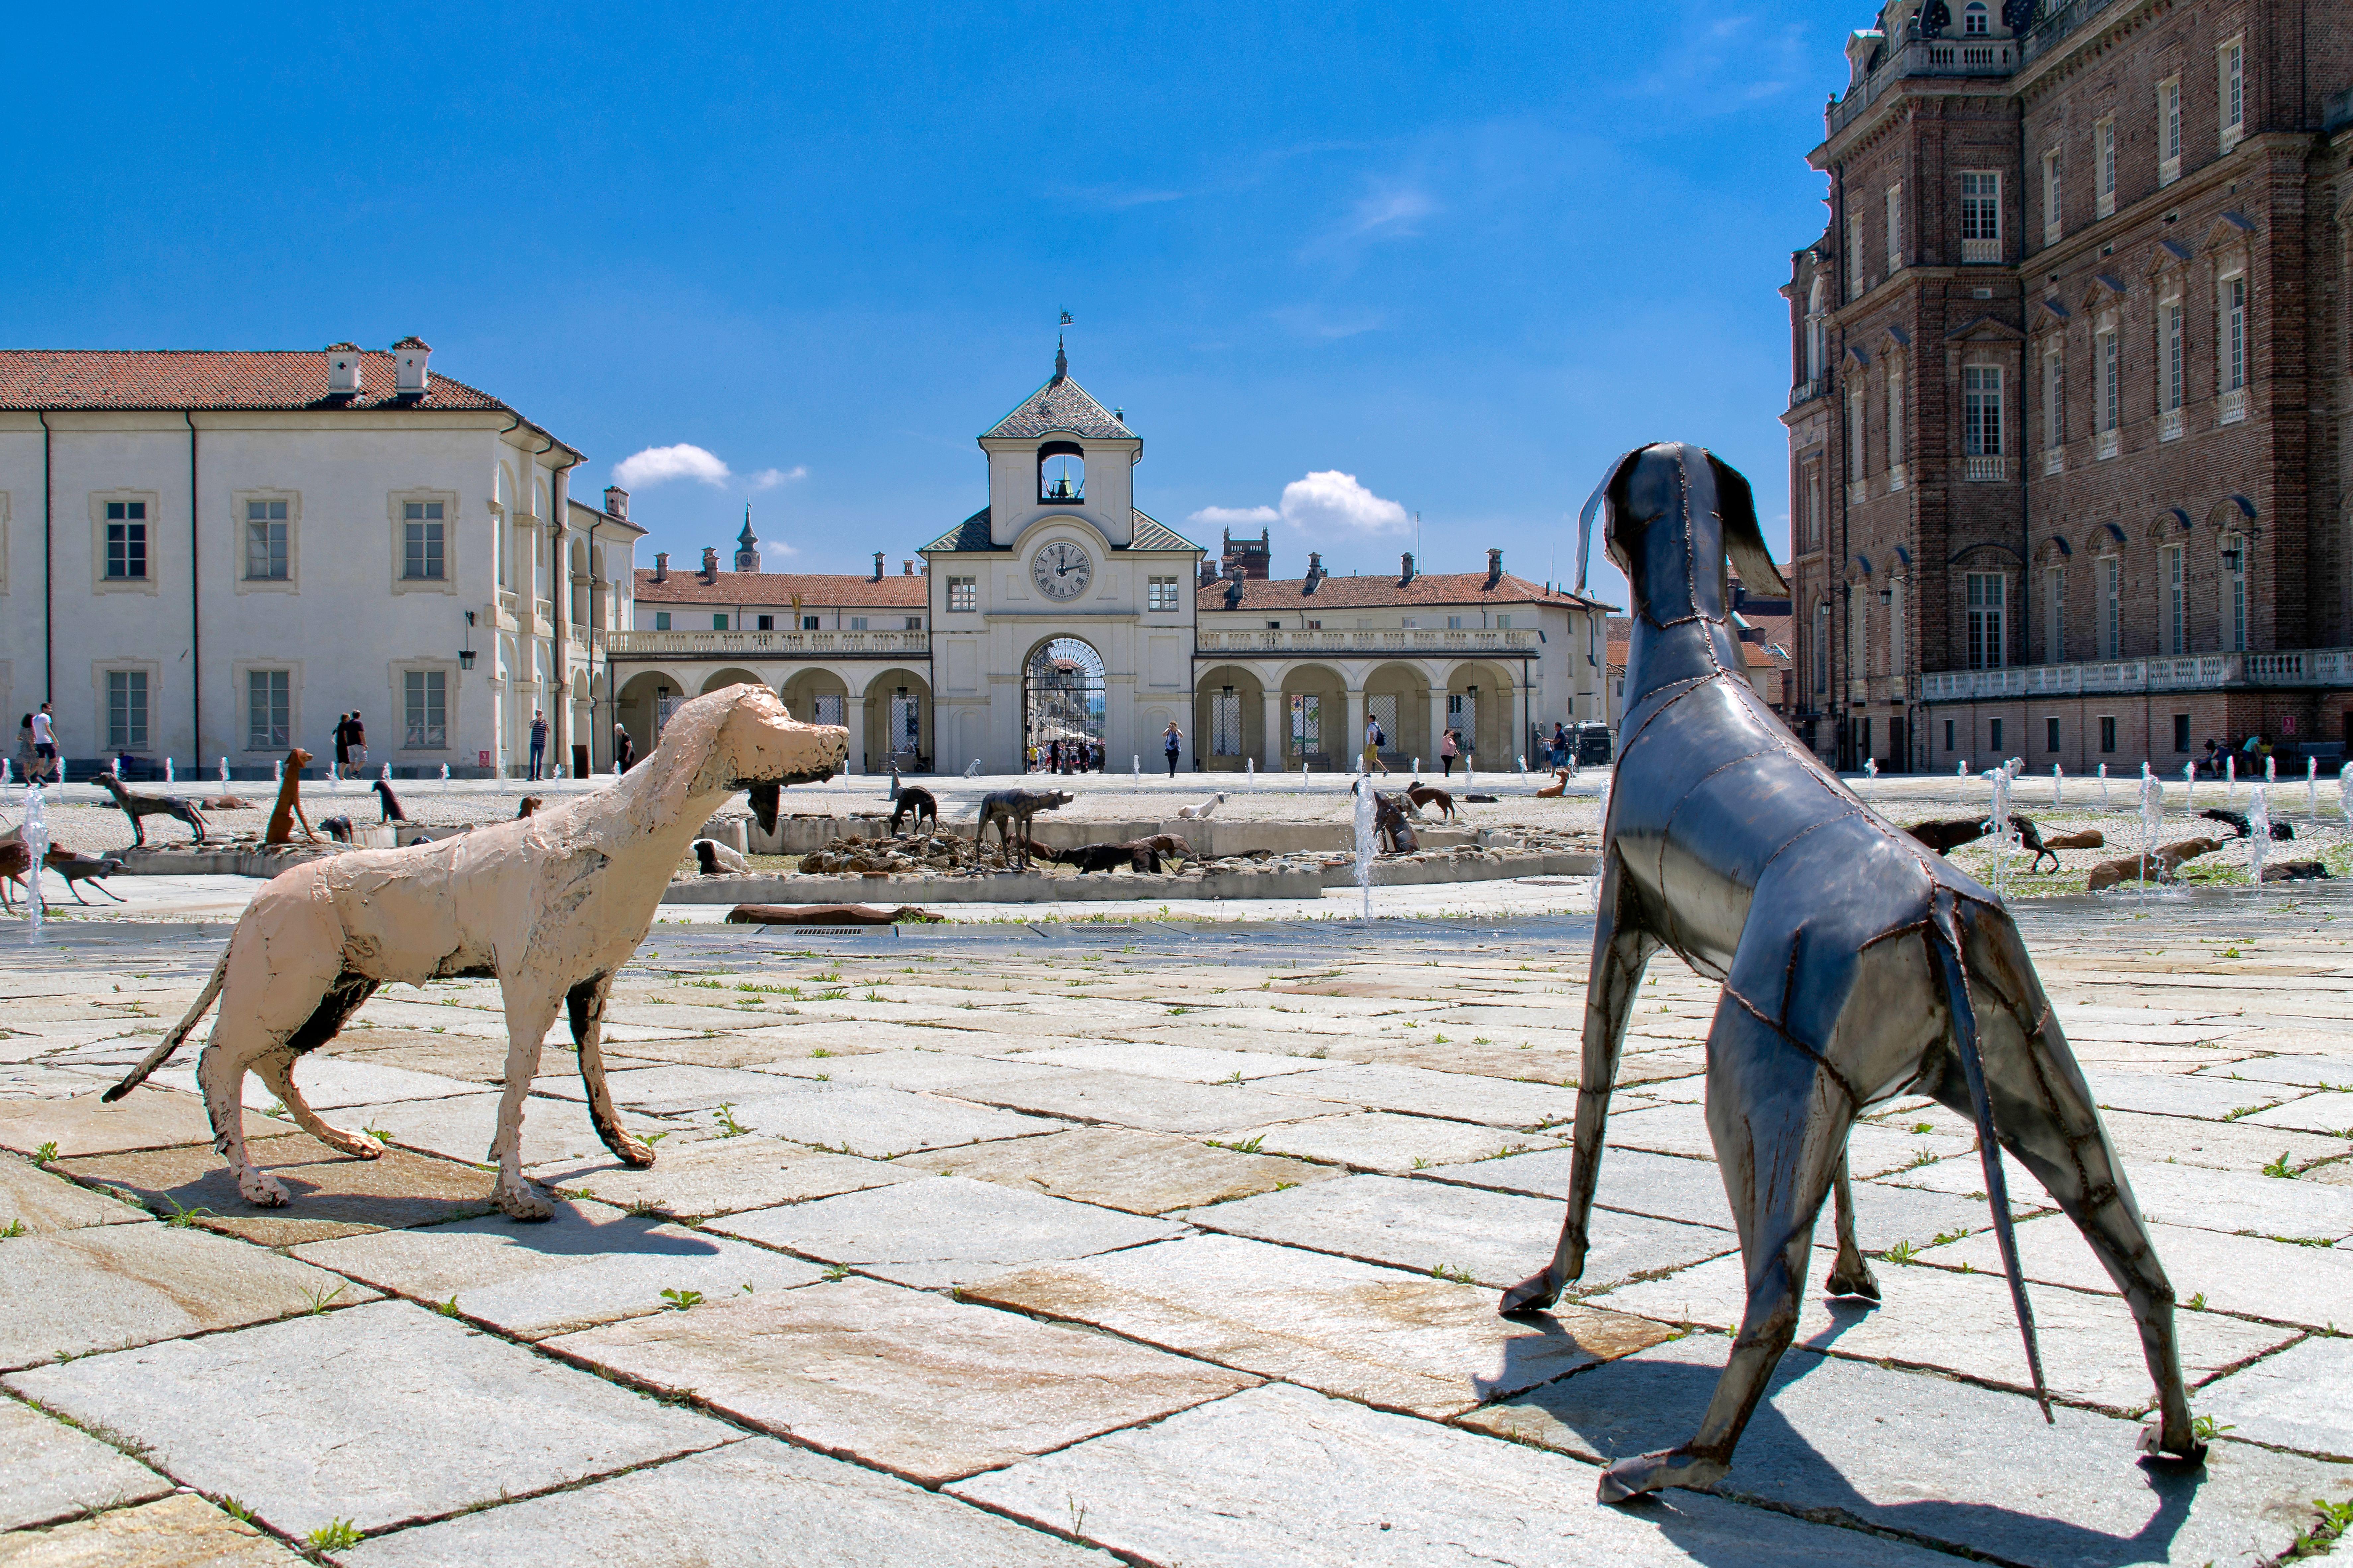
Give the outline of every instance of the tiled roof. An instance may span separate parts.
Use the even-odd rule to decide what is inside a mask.
[[[428,376],[428,390],[419,397],[396,395],[396,359],[385,351],[362,352],[362,392],[354,396],[330,395],[324,351],[40,350],[0,349],[0,409],[25,411],[183,409],[249,410],[421,408],[445,410],[496,410],[509,407],[502,401],[436,371]]]
[[[1309,595],[1306,579],[1245,579],[1239,596],[1229,601],[1229,582],[1221,581],[1198,587],[1196,603],[1200,611],[1286,612],[1452,605],[1556,604],[1573,608],[1591,606],[1594,603],[1505,573],[1492,584],[1486,573],[1419,574],[1409,584],[1395,576],[1324,576]]]
[[[574,498],[567,498],[572,512],[571,521],[574,525],[586,528],[594,525],[615,527],[630,531],[639,538],[646,536],[649,531],[626,518],[619,517]]]
[[[789,607],[797,595],[807,607],[923,608],[928,602],[928,578],[920,575],[887,574],[878,580],[870,575],[848,574],[788,574],[718,572],[713,582],[705,582],[697,570],[673,571],[659,584],[649,568],[636,571],[636,599],[649,605],[689,604]]]
[[[1134,434],[1069,376],[1058,374],[1023,401],[983,435],[983,438],[1039,437],[1053,432],[1070,432],[1087,438],[1130,439]]]
[[[999,551],[991,537],[991,510],[987,507],[923,548],[927,551],[971,552]],[[1134,541],[1127,548],[1152,551],[1199,551],[1203,549],[1138,510],[1133,510]]]

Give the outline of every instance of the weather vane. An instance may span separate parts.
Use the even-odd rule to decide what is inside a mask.
[[[1060,314],[1060,325],[1066,326],[1074,324],[1074,319],[1072,315],[1067,309],[1062,309]]]

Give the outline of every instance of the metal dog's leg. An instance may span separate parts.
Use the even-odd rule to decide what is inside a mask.
[[[566,998],[569,1025],[575,1047],[592,1121],[605,1144],[625,1165],[646,1169],[656,1161],[652,1148],[626,1132],[614,1109],[601,1057],[602,1021],[613,978],[607,974],[573,987]]]
[[[493,1196],[503,1213],[518,1220],[545,1220],[554,1213],[551,1205],[522,1174],[521,1151],[523,1101],[535,1075],[543,1038],[555,1019],[562,995],[538,992],[531,981],[517,979],[502,984],[511,1041],[497,1128],[487,1156],[500,1167]]]
[[[1832,1268],[1825,1282],[1825,1289],[1832,1295],[1856,1297],[1876,1301],[1882,1297],[1874,1276],[1859,1247],[1854,1222],[1849,1154],[1842,1147],[1834,1177],[1833,1189],[1836,1238],[1839,1250]]]
[[[1721,1002],[1710,1034],[1707,1108],[1711,1133],[1741,1242],[1748,1289],[1747,1304],[1729,1358],[1696,1434],[1675,1449],[1620,1460],[1604,1470],[1597,1495],[1611,1503],[1667,1486],[1708,1484],[1726,1475],[1737,1440],[1794,1334],[1815,1222],[1842,1153],[1855,1110],[1837,1079],[1727,994]]]
[[[1596,1191],[1607,1113],[1629,1016],[1648,961],[1661,944],[1641,928],[1622,923],[1620,864],[1612,854],[1603,876],[1588,990],[1578,1098],[1574,1127],[1571,1176],[1563,1232],[1549,1267],[1505,1292],[1498,1311],[1506,1316],[1551,1307],[1567,1284],[1581,1276],[1588,1242],[1588,1224]]]

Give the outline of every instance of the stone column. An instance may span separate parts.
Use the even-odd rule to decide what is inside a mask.
[[[1287,732],[1287,713],[1282,690],[1277,686],[1262,687],[1263,718],[1261,772],[1279,774],[1283,771],[1285,763],[1285,739]]]
[[[1447,721],[1448,678],[1441,675],[1432,680],[1430,691],[1430,714],[1427,750],[1423,756],[1424,767],[1442,770],[1441,747]]]
[[[1365,745],[1366,716],[1366,693],[1361,688],[1350,688],[1345,692],[1346,729],[1344,744],[1335,752],[1335,756],[1345,759],[1342,771],[1354,772],[1360,763]]]

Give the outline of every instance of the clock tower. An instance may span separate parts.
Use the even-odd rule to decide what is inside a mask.
[[[1108,410],[1071,377],[1066,350],[1058,342],[1053,375],[977,438],[988,464],[988,505],[924,549],[931,586],[930,639],[942,768],[980,761],[986,772],[1018,771],[1029,749],[1055,739],[1082,742],[1124,770],[1131,755],[1158,751],[1160,732],[1171,720],[1189,729],[1194,592],[1202,550],[1135,508],[1133,474],[1144,449],[1119,410]]]

